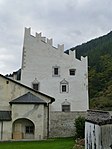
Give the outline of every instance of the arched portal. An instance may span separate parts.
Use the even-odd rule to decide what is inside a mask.
[[[30,120],[25,118],[20,118],[22,119],[18,119],[13,122],[13,137],[12,135],[13,139],[34,139],[35,129],[34,123]]]

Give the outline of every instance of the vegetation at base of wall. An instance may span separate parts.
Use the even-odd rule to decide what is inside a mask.
[[[92,40],[88,42],[81,45],[75,47],[70,50],[76,50],[76,57],[80,59],[81,56],[88,56],[89,64],[89,68],[88,66],[89,72],[89,92],[90,104],[90,108],[95,109],[108,110],[112,110],[112,31],[106,35],[103,36]]]
[[[75,119],[75,124],[74,122],[76,130],[75,138],[78,138],[83,139],[85,136],[85,118],[80,116],[79,117]]]
[[[29,141],[25,142],[0,142],[0,148],[3,149],[72,149],[74,145],[75,141],[74,142],[73,138],[64,138],[62,139],[52,139],[44,141],[37,141],[27,142]],[[78,148],[73,148],[76,149]]]

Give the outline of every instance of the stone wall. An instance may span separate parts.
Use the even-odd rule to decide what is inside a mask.
[[[50,117],[51,121],[50,122],[50,130],[49,137],[53,138],[54,137],[70,137],[75,135],[75,130],[74,123],[76,118],[80,116],[84,116],[84,117],[86,116],[86,112],[80,111],[82,112],[77,111],[79,112],[62,112],[56,111],[58,112],[51,112]]]

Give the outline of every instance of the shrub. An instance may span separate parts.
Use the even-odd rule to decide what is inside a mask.
[[[84,138],[85,132],[85,118],[80,116],[79,117],[75,119],[75,124],[76,132],[75,136],[76,138],[80,138],[80,139]]]

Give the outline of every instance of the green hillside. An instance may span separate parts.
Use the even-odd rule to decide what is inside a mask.
[[[92,40],[88,42],[70,49],[73,50],[71,51],[76,50],[76,55],[80,60],[80,56],[88,56],[89,66],[88,68],[89,72],[89,88],[90,104],[90,108],[106,110],[112,110],[112,32],[108,33],[108,34],[98,38]]]

